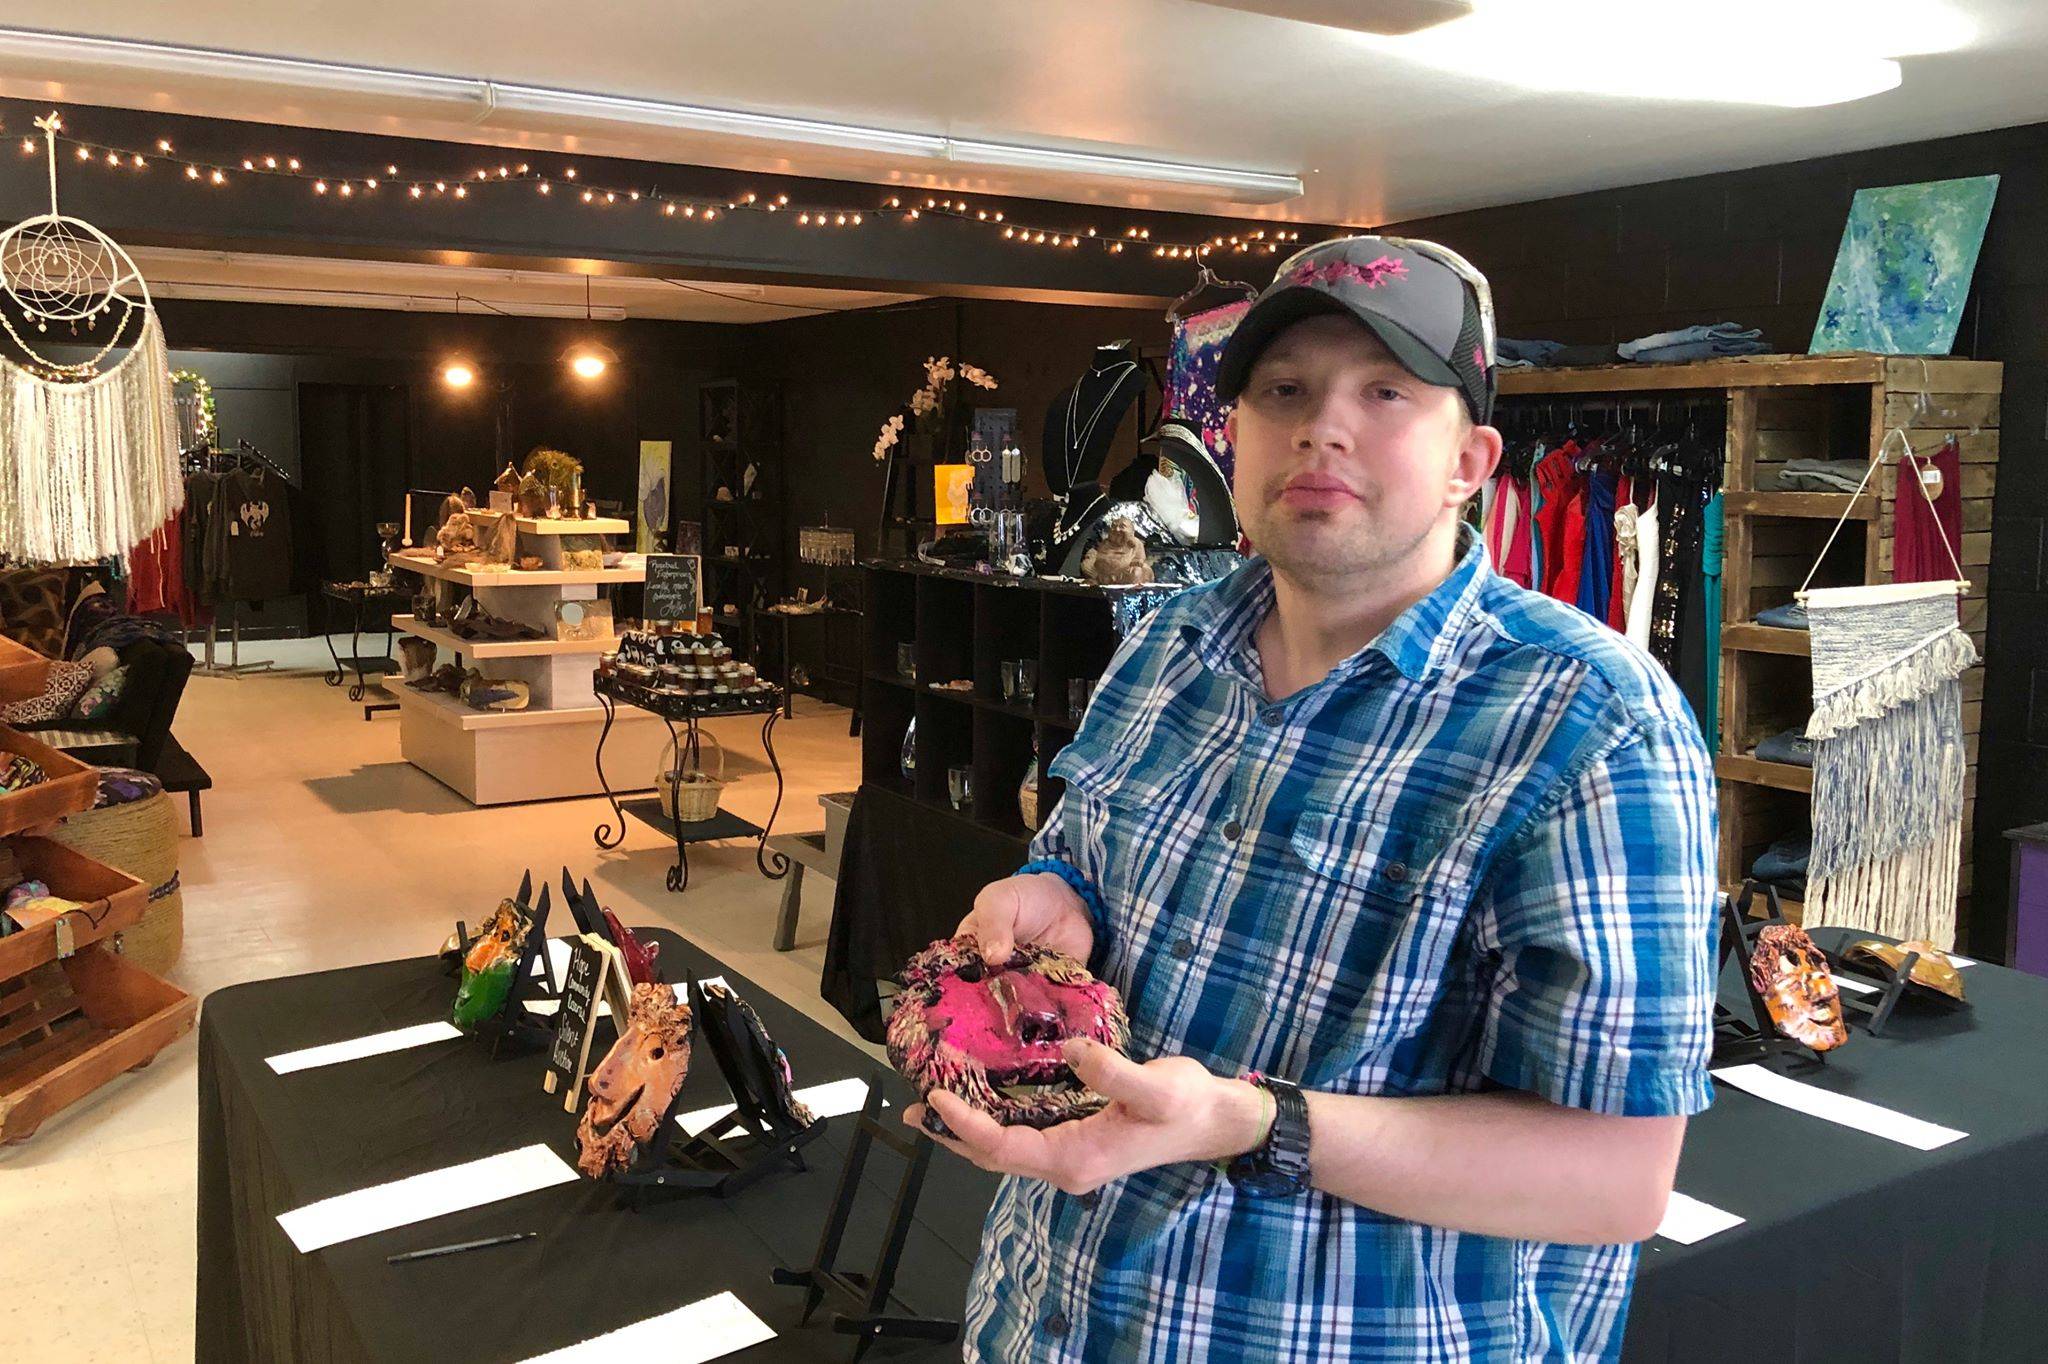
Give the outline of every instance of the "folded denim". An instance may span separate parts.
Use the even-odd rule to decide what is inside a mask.
[[[1719,343],[1753,343],[1762,341],[1761,329],[1745,327],[1729,322],[1694,326],[1653,334],[1620,344],[1617,349],[1623,359],[1636,359],[1639,353],[1704,342]]]
[[[1771,349],[1768,344],[1760,340],[1751,342],[1700,341],[1637,351],[1624,357],[1634,363],[1650,364],[1661,363],[1678,363],[1766,353]]]
[[[1516,362],[1533,365],[1546,365],[1552,363],[1556,354],[1564,348],[1563,343],[1537,339],[1528,340],[1502,337],[1496,341],[1497,358],[1503,363]]]
[[[1760,856],[1750,869],[1750,878],[1803,893],[1811,851],[1811,831],[1799,831],[1780,837]]]
[[[1803,459],[1791,461],[1764,480],[1764,490],[1855,492],[1860,487],[1869,471],[1869,462],[1859,459],[1820,460]]]
[[[1754,754],[1758,760],[1811,768],[1814,761],[1814,742],[1806,737],[1802,731],[1795,729],[1772,735],[1759,742]]]
[[[1804,630],[1810,627],[1804,607],[1796,601],[1765,610],[1757,616],[1756,623],[1769,627]]]

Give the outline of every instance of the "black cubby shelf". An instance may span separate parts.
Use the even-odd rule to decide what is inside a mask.
[[[1022,844],[1031,834],[1021,817],[1017,792],[1029,764],[1039,768],[1041,817],[1057,802],[1061,786],[1045,769],[1078,727],[1067,715],[1069,680],[1099,680],[1117,645],[1107,591],[1084,584],[1042,579],[1018,579],[940,569],[919,563],[867,563],[867,611],[863,700],[862,779],[917,799],[934,810],[1014,837]],[[1032,704],[1001,700],[1002,663],[1020,659],[1036,660],[1039,680]],[[933,680],[972,679],[972,692],[947,692],[897,674],[898,645],[911,645],[919,678]],[[967,767],[972,773],[973,797],[964,811],[952,810],[947,787],[950,767]],[[905,783],[900,769],[905,733],[915,718],[915,783]]]

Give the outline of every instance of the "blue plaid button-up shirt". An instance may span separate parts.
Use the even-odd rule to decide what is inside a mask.
[[[1467,534],[1461,563],[1443,584],[1317,685],[1268,702],[1253,633],[1274,599],[1263,561],[1170,600],[1119,649],[1078,733],[1049,769],[1066,787],[1032,851],[1069,861],[1099,889],[1105,908],[1093,966],[1127,1001],[1136,1059],[1187,1054],[1222,1075],[1256,1069],[1331,1093],[1415,1096],[1509,1087],[1606,1115],[1688,1115],[1706,1107],[1715,957],[1715,800],[1709,757],[1681,692],[1647,655],[1585,615],[1492,574],[1482,546]],[[967,1358],[994,1361],[1332,1361],[1599,1360],[1618,1355],[1636,1249],[1489,1238],[1401,1220],[1317,1191],[1277,1201],[1241,1197],[1217,1168],[1183,1163],[1136,1173],[1080,1198],[1036,1180],[1006,1179],[991,1210],[967,1308]]]

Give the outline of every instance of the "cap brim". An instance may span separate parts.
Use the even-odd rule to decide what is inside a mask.
[[[1304,286],[1273,292],[1261,300],[1238,322],[1219,360],[1215,388],[1220,403],[1236,401],[1258,357],[1280,333],[1297,322],[1316,316],[1338,314],[1352,317],[1374,334],[1404,367],[1428,384],[1463,390],[1463,381],[1445,360],[1399,324],[1371,310],[1356,308],[1329,294]]]

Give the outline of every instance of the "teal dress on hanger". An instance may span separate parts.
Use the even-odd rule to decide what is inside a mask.
[[[1719,727],[1718,696],[1721,661],[1720,637],[1723,619],[1722,583],[1724,531],[1723,499],[1717,491],[1705,506],[1703,517],[1702,557],[1703,612],[1705,633],[1705,711],[1703,728],[1710,753],[1719,754]]]

